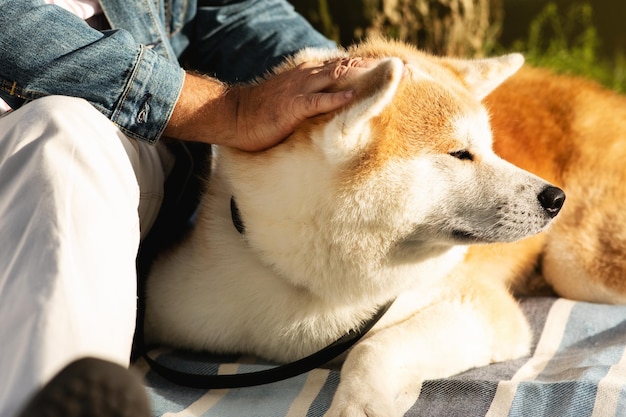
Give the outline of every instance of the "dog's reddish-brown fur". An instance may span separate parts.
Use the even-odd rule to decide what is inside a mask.
[[[537,286],[544,290],[545,279],[563,296],[592,301],[626,303],[626,210],[622,209],[626,202],[626,169],[622,166],[626,160],[626,98],[586,79],[555,74],[549,71],[526,66],[488,96],[485,103],[490,112],[496,153],[513,163],[563,188],[567,195],[567,201],[555,224],[546,232],[516,243],[472,247],[467,260],[477,265],[476,270],[508,280],[515,290],[523,293],[534,292]],[[420,59],[424,55],[412,46],[400,43],[389,43],[383,48],[376,42],[366,42],[348,50],[348,54],[377,58],[395,56],[427,73],[436,72],[438,81],[454,84],[461,78],[450,65],[448,72],[440,70],[448,64],[445,60],[434,66],[431,61]],[[420,137],[415,132],[441,127],[436,124],[449,115],[444,108],[423,120],[405,119],[389,109],[373,123],[373,129],[385,129],[385,135],[407,132],[406,137]],[[396,138],[379,142],[368,158],[360,160],[359,172],[374,171],[388,159],[416,153],[412,145]],[[403,98],[415,102],[428,99],[429,91],[423,91],[423,96]],[[436,145],[451,147],[440,151],[449,152],[455,144],[439,141]],[[422,153],[428,150],[428,143],[415,144]]]
[[[626,98],[585,79],[575,77],[556,75],[541,69],[525,68],[509,79],[485,100],[491,114],[495,152],[515,164],[540,176],[563,188],[567,195],[567,201],[558,218],[549,230],[537,236],[518,243],[473,248],[468,258],[512,279],[514,288],[526,291],[527,277],[539,271],[560,295],[577,299],[602,302],[626,302],[626,187]]]

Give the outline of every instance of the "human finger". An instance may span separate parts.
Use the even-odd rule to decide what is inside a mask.
[[[359,74],[374,67],[379,63],[379,59],[355,57],[357,58],[348,58],[336,61],[328,61],[327,63],[331,68],[331,77],[338,80],[345,76]]]
[[[336,110],[348,104],[354,96],[354,90],[350,89],[349,90],[334,92],[322,92],[299,96],[294,102],[294,106],[293,110],[296,118],[301,120],[307,118],[326,113]]]
[[[351,81],[376,66],[379,60],[375,59],[351,58],[345,58],[323,62],[322,66],[310,67],[311,72],[309,76],[305,81],[306,85],[305,87],[307,92],[315,93],[348,84]]]

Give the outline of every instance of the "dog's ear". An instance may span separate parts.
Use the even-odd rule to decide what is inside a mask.
[[[520,54],[514,53],[499,57],[474,60],[450,59],[443,59],[444,65],[452,70],[461,80],[466,86],[474,97],[480,100],[484,99],[488,95],[503,82],[517,71],[524,64],[524,57]]]
[[[381,113],[384,108],[391,102],[403,75],[404,63],[399,58],[385,58],[375,67],[363,74],[353,81],[356,96],[351,104],[337,113],[333,119],[324,127],[322,134],[322,146],[327,155],[338,161],[348,159],[367,144],[369,135],[363,134],[370,120]]]

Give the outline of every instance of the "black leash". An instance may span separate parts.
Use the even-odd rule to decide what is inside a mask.
[[[151,368],[162,377],[176,384],[192,388],[207,389],[215,389],[248,387],[266,384],[283,380],[308,372],[323,365],[346,351],[362,338],[379,320],[392,305],[393,300],[379,308],[375,315],[356,330],[352,330],[326,347],[308,356],[296,361],[265,370],[249,373],[214,375],[190,373],[171,368],[160,363],[149,356],[147,351],[143,349],[143,357]]]
[[[190,373],[171,368],[150,357],[144,339],[145,295],[145,281],[152,259],[162,248],[162,242],[171,242],[181,238],[181,231],[188,230],[187,223],[197,204],[197,197],[200,193],[200,183],[193,173],[198,166],[210,166],[204,161],[195,161],[194,154],[208,160],[210,150],[191,152],[187,149],[188,145],[175,143],[170,150],[175,153],[177,162],[166,184],[166,195],[170,196],[170,205],[164,204],[151,233],[142,247],[138,261],[138,308],[132,360],[136,360],[139,356],[143,357],[152,370],[162,377],[179,385],[193,388],[208,389],[247,387],[266,384],[290,378],[308,372],[325,364],[345,352],[361,339],[379,320],[392,305],[394,299],[380,307],[373,317],[356,329],[352,330],[321,350],[299,360],[262,371],[238,374],[211,375]],[[233,225],[241,235],[245,234],[245,226],[234,198],[231,198],[230,206]]]

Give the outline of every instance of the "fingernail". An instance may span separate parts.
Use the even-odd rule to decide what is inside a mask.
[[[353,97],[354,95],[354,90],[348,90],[344,92],[344,97],[347,99],[349,99]]]

